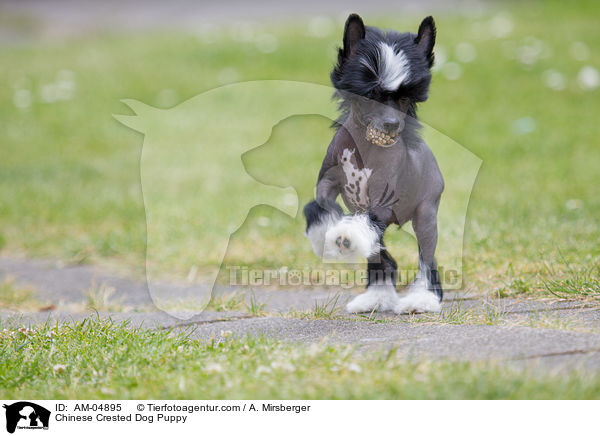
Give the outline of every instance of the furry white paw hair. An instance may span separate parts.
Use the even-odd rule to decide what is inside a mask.
[[[426,278],[419,276],[410,286],[405,296],[399,296],[396,291],[395,287],[391,284],[378,284],[370,285],[364,293],[353,298],[346,306],[346,310],[351,313],[358,313],[371,312],[375,310],[380,311],[392,311],[397,314],[419,313],[430,312],[437,313],[441,311],[441,303],[437,295],[429,290],[428,282]]]
[[[380,250],[380,245],[379,243],[380,235],[377,229],[371,222],[368,216],[364,214],[357,214],[348,216],[338,217],[331,215],[319,223],[311,226],[307,233],[316,254],[326,260],[335,260],[354,261],[360,258],[368,258]]]
[[[398,306],[400,298],[399,297],[394,286],[390,283],[388,284],[374,284],[368,287],[366,291],[352,299],[346,306],[346,310],[351,313],[360,313],[376,311],[393,311]]]

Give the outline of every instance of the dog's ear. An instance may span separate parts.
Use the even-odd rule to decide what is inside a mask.
[[[433,64],[434,58],[433,51],[434,43],[435,45],[436,31],[435,23],[432,16],[427,16],[421,23],[417,35],[414,40],[415,43],[419,49],[425,56],[428,60],[430,68]]]
[[[365,37],[365,27],[360,16],[356,14],[350,14],[345,25],[343,41],[343,58],[346,59],[353,55],[359,42]]]

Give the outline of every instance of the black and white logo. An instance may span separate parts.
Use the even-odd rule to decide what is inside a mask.
[[[14,433],[16,429],[48,429],[51,412],[43,407],[31,402],[21,401],[8,405],[2,405],[6,410],[6,430],[10,433]]]

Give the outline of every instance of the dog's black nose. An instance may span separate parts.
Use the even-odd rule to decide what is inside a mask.
[[[383,121],[383,123],[384,129],[389,132],[394,132],[399,129],[400,124],[400,120],[396,118],[388,118]]]

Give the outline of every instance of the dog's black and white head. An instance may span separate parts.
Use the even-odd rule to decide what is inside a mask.
[[[431,76],[430,70],[434,61],[433,49],[436,33],[433,17],[427,17],[422,21],[417,34],[382,31],[373,27],[365,27],[361,18],[355,14],[351,14],[346,21],[343,40],[343,47],[339,49],[338,62],[331,74],[331,80],[341,100],[341,106],[343,113],[342,122],[350,113],[358,124],[365,128],[365,138],[378,146],[390,146],[395,143],[399,133],[403,131],[408,117],[412,119],[416,119],[416,104],[427,99]]]

